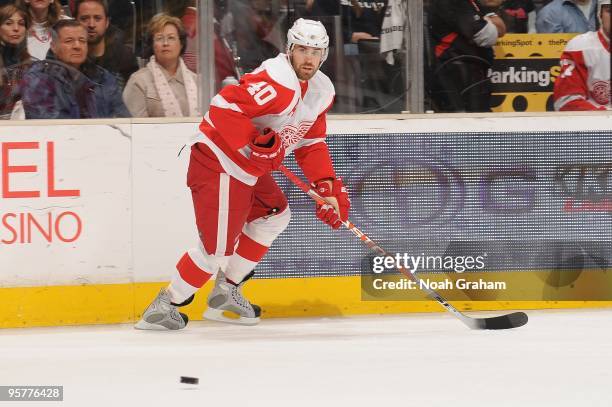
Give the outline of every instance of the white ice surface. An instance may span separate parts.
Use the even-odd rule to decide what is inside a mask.
[[[259,326],[243,327],[207,322],[192,322],[185,330],[177,332],[138,332],[128,325],[0,330],[0,385],[64,385],[64,402],[0,402],[0,406],[149,406],[193,407],[210,406],[309,406],[444,406],[449,407],[470,406],[566,406],[579,407],[612,406],[612,310],[589,310],[585,311],[532,311],[527,326],[511,331],[470,331],[450,315],[438,314],[311,319],[263,320]],[[196,386],[178,383],[180,375],[198,377],[201,383]]]

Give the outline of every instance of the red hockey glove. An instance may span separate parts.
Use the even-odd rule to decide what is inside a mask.
[[[266,129],[263,134],[256,137],[250,144],[251,152],[250,157],[252,164],[265,172],[275,171],[283,162],[285,151],[283,144],[278,134],[272,130]]]
[[[317,217],[329,225],[334,229],[338,229],[342,224],[342,222],[347,220],[350,206],[350,201],[346,188],[343,184],[341,179],[337,179],[329,182],[323,181],[318,181],[315,186],[315,191],[329,203],[324,205],[317,204]]]

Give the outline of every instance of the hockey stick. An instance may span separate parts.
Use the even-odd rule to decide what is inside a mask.
[[[488,329],[492,330],[516,328],[525,325],[528,321],[528,316],[523,312],[516,312],[500,316],[484,318],[472,318],[462,313],[449,303],[435,291],[420,283],[422,281],[417,275],[402,267],[398,267],[398,271],[411,279],[426,292],[429,297],[435,300],[439,303],[448,311],[460,320],[471,329]],[[363,242],[369,249],[383,256],[395,257],[386,251],[374,242],[351,222],[348,220],[341,223]],[[303,181],[284,166],[282,165],[278,168],[292,182],[319,204],[325,204],[326,202],[315,190],[311,188]]]

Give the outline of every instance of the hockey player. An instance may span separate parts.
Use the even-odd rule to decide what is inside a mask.
[[[600,24],[600,30],[585,33],[577,36],[569,41],[561,57],[561,75],[555,80],[554,93],[554,107],[556,111],[610,110],[610,27],[611,23],[610,14],[611,0],[599,0],[598,7],[598,16]]]
[[[429,83],[435,110],[441,112],[491,112],[491,89],[487,73],[494,59],[493,47],[498,39],[505,35],[506,28],[502,19],[491,10],[501,5],[501,0],[431,0],[428,6],[428,23],[435,60],[431,70]]]
[[[326,130],[326,112],[331,108],[335,94],[333,84],[319,69],[327,57],[329,40],[323,25],[317,21],[298,19],[288,32],[287,53],[265,61],[252,73],[244,75],[239,84],[227,86],[214,96],[192,147],[187,179],[192,195],[197,226],[200,236],[199,247],[188,250],[179,261],[169,286],[163,289],[145,311],[136,329],[181,329],[187,325],[187,315],[178,312],[178,307],[189,304],[197,291],[217,272],[216,283],[207,301],[206,319],[250,325],[258,324],[261,309],[244,298],[241,289],[278,235],[288,226],[290,215],[287,200],[270,173],[279,167],[286,155],[293,153],[304,174],[329,204],[316,207],[317,217],[336,229],[347,219],[350,205],[346,189],[336,176],[325,140]],[[228,318],[224,312],[236,313],[237,318]],[[227,262],[225,273],[219,269]]]

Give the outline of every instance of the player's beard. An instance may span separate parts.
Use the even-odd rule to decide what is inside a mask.
[[[313,65],[308,65],[302,64],[302,65],[296,68],[295,67],[296,74],[300,80],[306,81],[310,79],[316,74],[317,70],[317,68]],[[302,69],[306,66],[311,69],[305,71]]]

